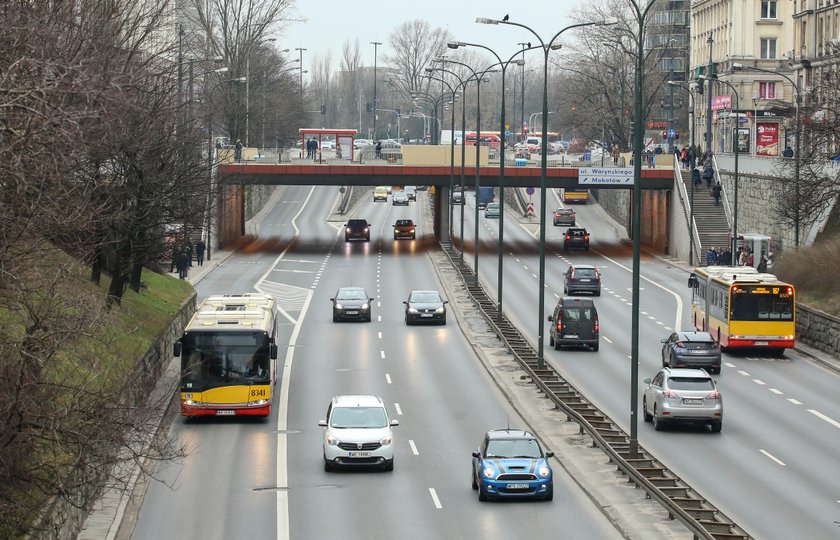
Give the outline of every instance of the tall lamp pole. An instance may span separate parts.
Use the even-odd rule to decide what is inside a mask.
[[[377,60],[378,46],[382,44],[383,43],[374,41],[369,43],[374,45],[374,83],[373,87],[374,91],[373,104],[373,141],[377,140],[376,131],[377,109]]]
[[[208,261],[210,260],[212,239],[211,234],[211,210],[213,203],[213,164],[214,160],[213,135],[213,111],[212,100],[213,92],[221,85],[227,83],[236,82],[241,83],[246,81],[246,77],[240,77],[219,81],[213,86],[208,93],[208,163],[208,193],[206,213],[206,232],[207,236],[206,249],[206,257]],[[218,73],[227,72],[228,68],[224,67],[213,71]]]
[[[451,201],[452,199],[451,195],[454,188],[454,165],[455,127],[455,111],[456,87],[454,87],[442,78],[431,75],[435,70],[432,68],[426,68],[427,75],[425,77],[431,80],[438,80],[450,90],[452,98],[451,107],[450,145],[450,179],[448,196],[449,198],[447,205],[449,209],[448,214],[448,235],[451,236],[453,223],[453,210]]]
[[[688,91],[690,100],[690,106],[689,110],[691,131],[690,136],[690,146],[692,152],[696,151],[695,146],[695,114],[694,110],[695,104],[695,97],[694,92],[689,86],[681,84],[675,81],[668,81],[668,85],[680,87]],[[694,195],[695,187],[692,176],[690,199],[690,207],[689,230],[690,235],[689,246],[689,266],[693,267],[694,243]]]
[[[544,369],[545,364],[544,355],[544,327],[543,320],[545,308],[545,248],[546,226],[545,222],[546,208],[547,135],[547,130],[543,129],[541,147],[540,204],[540,246],[539,295],[538,358],[538,369]],[[544,120],[548,115],[548,62],[550,50],[559,49],[559,44],[555,45],[555,41],[566,31],[575,28],[599,25],[614,24],[618,21],[608,21],[587,22],[570,25],[560,30],[546,43],[534,30],[527,26],[517,22],[485,18],[477,18],[475,22],[486,24],[502,24],[520,27],[532,33],[539,42],[544,54],[543,77],[543,92],[542,107]]]
[[[525,48],[515,53],[506,61],[502,61],[498,54],[487,46],[473,43],[461,42],[453,42],[448,44],[448,48],[455,49],[461,46],[470,46],[485,49],[495,56],[501,69],[501,99],[500,130],[501,138],[499,179],[500,193],[500,205],[498,251],[497,299],[497,316],[501,321],[503,310],[503,271],[504,249],[504,215],[505,193],[505,166],[506,126],[505,83],[507,67],[512,63],[523,67],[525,63],[523,58],[513,59],[520,55],[524,55]]]
[[[303,62],[302,60],[303,52],[308,50],[305,48],[295,48],[295,50],[299,52],[299,67],[298,65],[299,73],[299,92],[302,99],[303,91],[303,84],[302,80],[303,74]]]
[[[795,232],[795,247],[799,248],[800,238],[800,178],[801,124],[800,119],[801,97],[801,90],[798,84],[794,80],[784,73],[767,69],[751,66],[745,66],[739,63],[733,63],[731,67],[736,71],[741,70],[758,71],[780,76],[786,79],[792,86],[796,92],[795,101],[795,135],[796,139],[795,143],[794,166],[795,196],[794,218]]]
[[[735,101],[736,123],[734,138],[735,146],[734,153],[735,157],[734,172],[734,192],[733,215],[733,223],[731,245],[730,249],[733,260],[736,255],[737,248],[738,212],[739,165],[739,157],[740,151],[738,137],[740,108],[739,103],[739,95],[734,85],[722,79],[713,79],[717,82],[726,85],[735,95]],[[707,75],[703,75],[699,78],[709,80],[709,88],[711,88],[711,80]]]
[[[523,127],[525,119],[525,68],[523,63],[520,72],[520,88],[521,92],[520,117],[519,131],[523,136],[523,142],[525,138]],[[521,47],[523,54],[523,60],[524,58],[524,52],[526,48],[531,48],[530,43],[520,42],[516,44]],[[514,124],[515,128],[516,124]]]
[[[706,128],[705,138],[706,146],[706,152],[710,157],[712,153],[712,103],[713,99],[711,87],[709,87],[707,94]],[[713,65],[712,54],[714,40],[710,31],[706,41],[709,46],[709,55],[706,75],[710,77],[712,76]]]

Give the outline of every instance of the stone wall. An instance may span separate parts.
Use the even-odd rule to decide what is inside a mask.
[[[797,304],[797,318],[796,329],[797,339],[803,343],[834,356],[840,356],[840,318],[831,315],[821,311],[801,304]]]
[[[249,220],[254,217],[257,213],[261,211],[266,204],[271,198],[278,186],[268,185],[249,185],[246,190],[245,211],[245,221]]]
[[[94,478],[86,477],[76,485],[86,486],[86,492],[70,493],[66,496],[72,501],[62,498],[55,499],[45,507],[43,514],[33,525],[29,538],[48,540],[75,540],[81,531],[89,512],[87,508],[89,501],[97,500],[97,496],[109,484],[113,484],[113,479],[103,473]],[[196,309],[196,296],[194,292],[183,304],[170,323],[158,336],[144,355],[137,363],[136,372],[141,383],[136,386],[132,395],[126,397],[131,402],[126,406],[141,406],[146,403],[166,365],[171,360],[174,341],[180,338],[186,326]],[[114,455],[120,452],[121,448],[113,448]],[[83,471],[75,471],[76,476]],[[166,412],[160,411],[161,416]]]

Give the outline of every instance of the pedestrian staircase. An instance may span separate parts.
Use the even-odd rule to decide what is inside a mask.
[[[709,248],[715,248],[719,251],[729,245],[731,236],[731,230],[726,215],[722,198],[719,205],[715,206],[714,199],[710,194],[704,180],[700,185],[696,187],[693,195],[694,213],[694,220],[699,238],[700,244],[698,251],[701,266],[705,264],[705,254]],[[690,170],[682,170],[681,175],[691,202],[692,179]]]

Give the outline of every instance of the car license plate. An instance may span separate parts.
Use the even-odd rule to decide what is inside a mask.
[[[528,484],[520,483],[511,483],[506,485],[507,489],[526,489],[530,486]]]
[[[235,411],[231,410],[217,410],[215,415],[222,416],[235,415]]]
[[[431,317],[434,315],[430,313],[424,313],[420,315],[422,316],[420,317]]]
[[[349,457],[354,458],[359,458],[370,457],[372,453],[368,452],[349,452]]]
[[[349,315],[357,315],[358,313],[358,311],[354,311],[356,310],[352,311],[347,311],[346,314]]]
[[[702,399],[683,399],[683,404],[688,405],[702,405],[703,401]]]
[[[770,344],[766,341],[756,341],[755,344],[757,346],[766,346]]]
[[[585,282],[586,283],[590,282],[590,279],[588,278],[581,278],[579,281],[583,283]]]
[[[699,350],[695,349],[690,351],[692,353],[690,354],[699,355],[707,354],[707,351],[705,350]]]

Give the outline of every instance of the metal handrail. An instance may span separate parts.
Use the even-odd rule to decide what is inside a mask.
[[[689,229],[689,234],[694,237],[694,247],[693,260],[699,261],[699,255],[701,247],[699,233],[696,226],[696,222],[692,220],[691,207],[689,196],[686,189],[685,184],[682,178],[681,171],[675,161],[674,174],[674,181],[678,186],[678,190],[683,206],[687,225]]]

